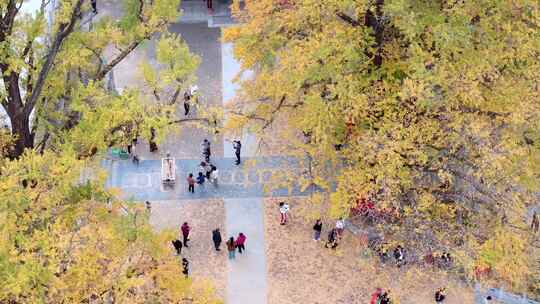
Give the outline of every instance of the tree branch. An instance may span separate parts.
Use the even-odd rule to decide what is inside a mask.
[[[148,39],[146,35],[143,39],[132,42],[127,48],[122,50],[120,54],[109,63],[101,70],[99,72],[95,77],[95,80],[100,80],[104,78],[114,67],[128,56],[143,40]]]
[[[342,12],[337,12],[336,15],[342,20],[354,27],[357,27],[362,25],[361,23],[344,13]]]
[[[47,54],[45,62],[42,67],[35,85],[35,87],[30,96],[25,103],[24,110],[27,115],[31,112],[35,105],[44,86],[45,81],[52,67],[54,61],[64,40],[72,33],[76,22],[81,15],[81,7],[84,0],[77,0],[69,22],[61,24],[60,25],[48,54]]]
[[[209,124],[209,120],[205,118],[184,118],[186,119],[182,119],[171,121],[168,123],[171,124],[187,122],[196,121],[201,121],[205,122]]]

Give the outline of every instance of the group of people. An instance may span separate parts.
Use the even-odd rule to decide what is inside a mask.
[[[207,180],[210,182],[216,187],[218,186],[218,182],[219,172],[216,166],[211,163],[211,144],[208,139],[204,139],[201,145],[201,150],[203,161],[200,163],[198,175],[194,177],[193,173],[189,173],[187,179],[188,188],[188,192],[193,193],[195,192],[195,184],[202,188]],[[233,140],[233,147],[235,151],[236,159],[235,164],[239,165],[241,161],[240,157],[241,149],[241,142],[238,140]]]
[[[232,236],[227,240],[226,244],[229,255],[229,259],[234,259],[236,251],[237,248],[239,253],[243,253],[245,250],[245,243],[247,239],[244,233],[240,232],[235,240]],[[220,230],[221,229],[217,228],[212,231],[212,238],[214,245],[215,251],[221,251],[220,247],[222,240]]]
[[[245,245],[247,238],[244,233],[240,232],[236,238],[231,236],[226,243],[227,248],[229,256],[229,259],[235,259],[235,253],[238,248],[238,252],[242,254],[245,250]],[[184,222],[180,229],[182,236],[182,240],[178,239],[171,240],[171,242],[175,250],[177,255],[181,256],[183,247],[188,248],[189,237],[191,230],[191,228],[187,222]],[[214,247],[216,251],[221,251],[220,247],[222,242],[221,233],[219,228],[217,228],[212,231],[212,240]],[[183,274],[188,278],[189,268],[189,262],[184,256],[182,259],[183,270]]]
[[[334,228],[330,229],[328,233],[328,239],[325,245],[326,248],[336,249],[343,235],[344,228],[345,224],[343,218],[339,218]],[[317,219],[313,227],[314,233],[313,237],[314,241],[319,241],[321,236],[323,223],[321,219]]]
[[[176,239],[172,241],[172,244],[178,256],[179,255],[180,256],[182,251],[182,247],[184,247],[188,248],[189,235],[191,228],[187,222],[184,222],[182,226],[181,227],[181,232],[183,237],[183,241]],[[184,256],[182,259],[182,265],[183,269],[182,272],[185,276],[187,279],[189,272],[189,261]]]
[[[226,243],[229,259],[233,260],[234,258],[235,260],[236,249],[238,249],[238,251],[241,255],[245,250],[245,243],[247,238],[246,237],[241,231],[237,236],[236,240],[235,238],[231,236]]]
[[[392,302],[390,296],[390,291],[386,291],[380,288],[377,288],[375,292],[372,295],[370,300],[370,304],[391,304]]]

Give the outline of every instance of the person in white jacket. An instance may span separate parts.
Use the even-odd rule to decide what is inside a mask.
[[[336,223],[335,227],[339,238],[341,238],[343,234],[345,224],[343,218],[339,218],[339,219]]]
[[[213,164],[211,167],[210,180],[214,185],[216,188],[218,185],[218,179],[219,173],[217,167],[216,168]]]
[[[288,204],[284,202],[280,202],[279,204],[280,218],[280,223],[281,225],[285,225],[288,219],[288,214],[290,209]]]

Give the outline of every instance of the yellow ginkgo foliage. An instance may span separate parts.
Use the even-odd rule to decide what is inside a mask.
[[[241,81],[241,92],[230,110],[230,125],[240,129],[249,128],[263,140],[275,143],[277,133],[283,153],[300,158],[314,185],[334,185],[328,190],[332,216],[349,215],[350,210],[365,200],[373,201],[376,217],[373,224],[390,239],[407,244],[408,250],[420,255],[430,250],[460,252],[458,264],[469,265],[479,264],[483,253],[477,249],[483,244],[497,242],[497,230],[524,240],[532,237],[527,228],[526,217],[540,185],[540,66],[539,5],[533,0],[496,1],[333,0],[249,0],[237,1],[233,7],[241,24],[225,31],[225,40],[234,43],[234,53],[244,72],[250,70],[254,75]],[[538,255],[537,247],[525,245],[522,249],[494,254],[505,258],[490,260],[492,276],[520,291],[538,292],[524,268],[534,268],[537,261],[523,257]],[[517,270],[510,276],[504,273],[511,255],[515,257]],[[465,267],[472,278],[474,267]],[[501,251],[502,247],[496,246],[489,250]]]

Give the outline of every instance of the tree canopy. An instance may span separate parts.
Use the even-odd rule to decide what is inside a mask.
[[[167,26],[178,18],[179,0],[123,1],[124,12],[118,20],[102,15],[91,16],[89,2],[81,0],[42,1],[40,9],[33,14],[22,13],[21,7],[28,1],[9,0],[0,2],[0,103],[7,113],[9,125],[0,130],[0,276],[3,284],[0,294],[1,303],[218,303],[210,287],[194,284],[183,276],[179,259],[172,254],[169,241],[176,235],[171,231],[154,232],[148,222],[148,213],[140,205],[119,200],[114,190],[104,188],[105,174],[98,163],[109,147],[130,143],[137,136],[150,137],[152,127],[162,137],[176,125],[170,115],[179,92],[193,81],[199,58],[191,53],[182,38],[167,32]],[[139,70],[145,86],[129,88],[119,93],[109,86],[107,74],[146,41],[155,42],[156,58],[154,65],[143,63]],[[48,21],[47,11],[53,13],[52,23]]]
[[[242,91],[229,111],[228,127],[247,128],[268,140],[279,134],[284,152],[304,159],[308,174],[299,179],[302,185],[314,184],[326,190],[334,217],[348,215],[361,201],[372,200],[376,209],[388,216],[375,220],[374,225],[390,239],[405,243],[411,251],[439,250],[452,252],[468,275],[472,276],[475,268],[488,267],[499,282],[520,291],[539,292],[538,256],[538,245],[527,228],[526,208],[537,204],[540,167],[540,90],[540,19],[538,2],[526,0],[504,1],[331,0],[327,1],[300,0],[249,0],[235,3],[237,18],[244,23],[226,31],[225,40],[234,43],[234,53],[241,63],[243,73],[251,70],[253,76],[241,80]]]

